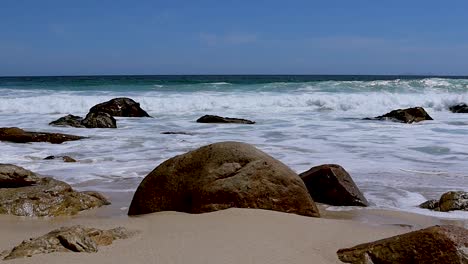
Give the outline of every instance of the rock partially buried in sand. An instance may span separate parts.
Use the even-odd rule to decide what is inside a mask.
[[[97,252],[99,246],[106,246],[112,244],[113,241],[119,239],[125,239],[131,237],[134,233],[129,231],[123,227],[119,227],[108,230],[103,230],[76,225],[78,226],[64,227],[52,231],[42,236],[23,241],[21,244],[8,251],[4,252],[0,255],[4,260],[8,260],[17,258],[30,257],[37,254],[44,254],[56,252],[83,252],[92,253]]]
[[[76,160],[68,156],[48,156],[43,160],[48,160],[61,159],[65,162],[76,162]]]
[[[334,164],[326,164],[311,168],[311,169],[299,175],[304,182],[308,190],[314,201],[331,205],[340,206],[368,206],[368,202],[345,169],[338,165]]]
[[[60,144],[67,141],[71,141],[78,140],[86,138],[84,137],[66,134],[57,133],[31,132],[25,131],[19,128],[13,127],[7,128],[0,128],[0,141],[7,141],[17,143],[40,142],[48,142],[54,144]]]
[[[27,178],[30,180],[17,181],[13,183],[6,181],[0,181],[0,214],[9,214],[19,216],[48,216],[73,215],[81,211],[110,204],[111,203],[100,194],[95,192],[76,192],[66,183],[49,177],[41,178],[32,172],[16,166],[8,164],[0,164],[0,171],[6,172],[15,171],[21,175],[27,175],[22,178]]]
[[[117,127],[115,118],[114,117],[107,113],[103,112],[91,112],[87,114],[87,115],[84,120],[83,118],[82,124],[87,128],[115,128]]]
[[[201,213],[215,211],[233,207],[266,209],[308,216],[319,216],[319,212],[298,175],[282,163],[263,152],[248,144],[236,142],[222,142],[205,146],[193,151],[172,158],[164,162],[149,174],[140,184],[134,196],[129,209],[128,215],[136,215],[162,211],[177,211],[191,213]]]
[[[461,104],[454,105],[449,107],[449,110],[454,113],[468,113],[468,105],[464,103],[459,103]]]
[[[450,191],[452,192],[447,192],[443,194],[439,200],[430,200],[423,203],[418,206],[421,208],[428,209],[432,210],[445,212],[457,210],[461,210],[468,211],[468,192],[458,191]]]
[[[0,188],[15,188],[34,185],[41,179],[31,171],[25,169],[14,165],[8,164],[0,164]]]
[[[105,102],[101,103],[92,107],[89,112],[91,113],[104,112],[110,114],[111,116],[126,117],[151,117],[147,112],[140,108],[140,104],[129,98],[115,98]]]
[[[62,117],[56,120],[49,123],[49,125],[56,126],[68,126],[80,128],[84,128],[85,127],[82,123],[83,119],[82,117],[69,114],[69,115]]]
[[[415,108],[400,109],[394,110],[384,115],[373,118],[371,119],[378,120],[386,120],[398,122],[409,123],[418,122],[426,120],[433,120],[433,118],[421,107],[413,107]]]
[[[222,117],[214,115],[206,115],[201,117],[195,122],[202,123],[228,123],[247,124],[255,124],[255,122],[250,120],[242,119],[238,118]]]
[[[345,263],[362,264],[415,263],[424,264],[464,264],[468,263],[468,256],[467,252],[468,244],[468,230],[462,227],[450,226],[434,226],[428,228],[381,240],[356,246],[351,248],[343,249],[338,250],[337,254],[340,260]]]

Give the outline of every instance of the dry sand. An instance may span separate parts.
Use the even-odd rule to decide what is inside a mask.
[[[8,216],[0,216],[0,250],[9,249],[26,239],[42,235],[58,227],[78,224],[100,228],[112,228],[118,226],[124,226],[132,230],[140,230],[139,234],[129,239],[116,241],[110,246],[100,248],[98,253],[58,253],[43,255],[35,255],[29,258],[10,260],[5,263],[152,263],[218,263],[246,264],[251,263],[342,263],[337,259],[336,252],[339,248],[352,246],[361,243],[383,238],[440,223],[438,219],[395,212],[371,210],[358,210],[354,212],[336,213],[322,211],[326,218],[313,218],[271,211],[250,209],[230,209],[216,212],[196,215],[173,212],[163,212],[137,217],[102,217],[97,214],[89,213],[69,218],[41,219],[32,219]],[[389,223],[385,223],[384,219],[391,219]],[[329,219],[339,217],[348,219]]]

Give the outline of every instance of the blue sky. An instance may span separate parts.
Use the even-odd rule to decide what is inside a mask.
[[[130,1],[82,0],[78,1],[56,0],[2,0],[0,4],[0,76],[23,75],[147,74],[435,74],[468,75],[468,1],[379,1],[375,0],[281,1],[202,1]]]

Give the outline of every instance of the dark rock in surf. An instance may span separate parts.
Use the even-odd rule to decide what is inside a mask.
[[[449,110],[454,113],[468,113],[468,105],[464,103],[459,103],[461,104],[454,105],[449,107]]]
[[[373,120],[385,120],[397,122],[410,123],[418,122],[426,120],[433,120],[433,118],[421,107],[413,107],[415,108],[400,109],[394,110],[384,115],[373,118],[370,119]]]
[[[186,132],[180,132],[174,131],[176,132],[169,131],[167,132],[161,132],[161,134],[170,135],[195,135],[194,133]]]
[[[18,258],[30,257],[36,254],[45,254],[57,252],[82,252],[93,253],[98,251],[98,247],[110,245],[115,239],[125,239],[131,237],[136,232],[131,232],[123,227],[119,227],[108,230],[103,230],[76,225],[77,226],[66,227],[62,227],[37,238],[31,238],[22,242],[22,243],[10,250],[3,252],[0,255],[4,260],[8,260]]]
[[[76,160],[68,156],[48,156],[43,160],[48,160],[61,159],[65,162],[76,162]]]
[[[437,200],[429,200],[419,205],[420,208],[433,210],[437,211],[441,210],[439,208],[439,201]]]
[[[7,128],[0,128],[0,141],[7,141],[17,143],[40,142],[48,142],[54,144],[60,144],[67,141],[71,141],[78,140],[86,138],[79,136],[57,133],[33,132],[25,131],[19,128],[13,127]]]
[[[56,120],[49,123],[49,125],[56,126],[68,126],[80,128],[84,128],[85,127],[82,123],[83,119],[82,117],[69,114],[69,115],[62,117]]]
[[[421,208],[445,212],[457,210],[461,210],[468,211],[468,192],[458,191],[451,191],[443,194],[442,195],[439,200],[430,200],[423,203],[418,206]]]
[[[82,124],[87,128],[115,128],[117,127],[115,118],[109,114],[104,112],[91,112],[87,114],[87,115],[84,120],[83,118]]]
[[[161,211],[177,211],[191,213],[200,213],[216,211],[234,207],[241,208],[254,208],[278,211],[308,216],[319,217],[319,212],[302,181],[295,172],[282,163],[251,145],[237,142],[222,142],[205,146],[195,150],[172,158],[162,163],[149,174],[140,184],[135,193],[130,206],[128,214],[133,215],[144,214]]]
[[[468,263],[468,256],[467,252],[468,244],[468,230],[462,227],[452,226],[435,226],[373,242],[358,245],[351,248],[341,249],[336,252],[341,262],[357,264],[379,264],[402,263],[411,263],[430,264],[434,263],[443,264],[464,264]]]
[[[108,200],[100,194],[96,192],[78,192],[72,189],[72,187],[64,182],[48,177],[41,178],[32,172],[24,169],[20,167],[8,164],[0,164],[0,214],[7,214],[19,216],[48,217],[66,215],[73,215],[81,211],[110,204]]]
[[[324,165],[316,166],[305,172],[300,174],[299,175],[304,182],[308,190],[314,201],[331,205],[340,206],[368,206],[368,202],[345,169],[338,165],[334,164],[326,164]]]
[[[102,112],[108,113],[112,116],[125,117],[152,117],[140,107],[140,104],[129,98],[115,98],[105,102],[101,103],[92,107],[89,112],[91,113]]]
[[[201,117],[195,122],[202,123],[227,123],[246,124],[255,124],[255,122],[253,121],[244,119],[236,118],[222,117],[214,115],[206,115]]]

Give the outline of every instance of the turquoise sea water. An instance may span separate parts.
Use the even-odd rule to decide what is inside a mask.
[[[454,114],[447,111],[450,105],[468,101],[468,77],[386,76],[283,76],[96,76],[74,77],[0,77],[0,127],[17,126],[28,130],[61,132],[89,136],[86,140],[55,145],[41,143],[27,144],[0,143],[0,162],[14,164],[67,181],[77,188],[97,190],[116,195],[123,194],[131,195],[143,177],[159,164],[170,157],[213,142],[232,140],[250,143],[279,159],[299,173],[322,163],[338,163],[346,168],[374,207],[410,211],[447,217],[468,218],[467,214],[462,212],[446,213],[429,212],[416,207],[427,199],[436,198],[448,190],[468,190],[468,139],[468,114]],[[47,123],[67,114],[85,115],[92,105],[120,96],[132,97],[155,118],[118,118],[118,129],[87,129],[50,127]],[[380,115],[394,109],[414,106],[423,106],[435,120],[412,124],[405,124],[364,120],[362,118]],[[256,125],[229,125],[199,124],[194,121],[205,113],[256,120]],[[70,155],[81,161],[75,164],[41,160],[48,155]],[[160,133],[170,131],[190,132],[194,135],[166,135]]]

